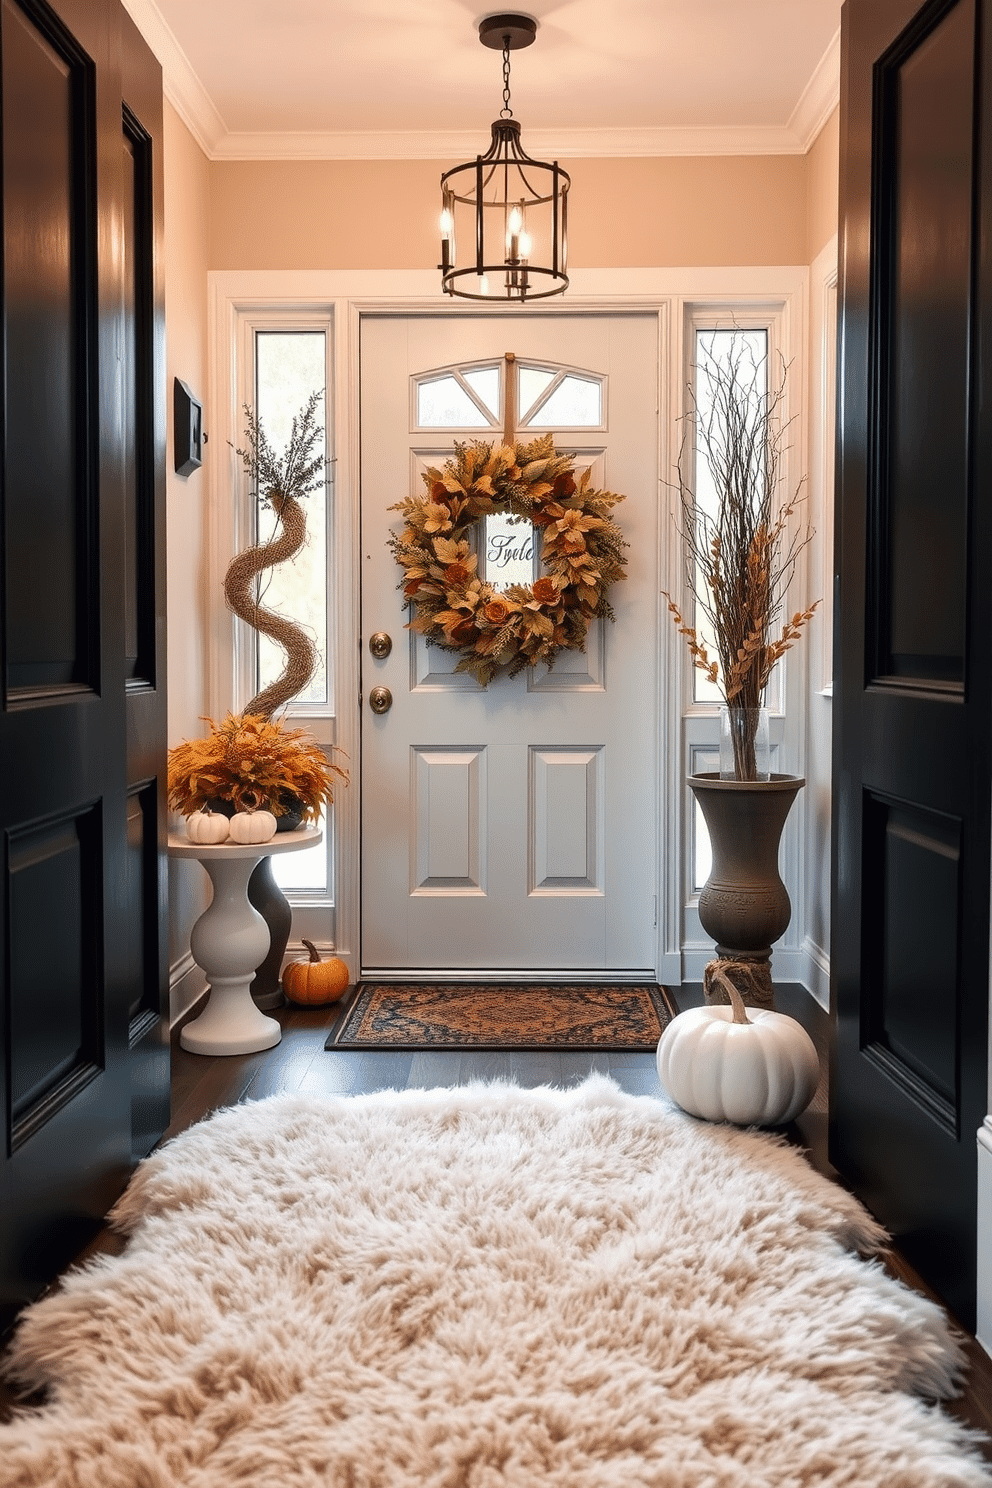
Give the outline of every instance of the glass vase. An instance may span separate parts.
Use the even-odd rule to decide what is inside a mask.
[[[719,749],[720,779],[766,782],[770,777],[770,753],[768,712],[766,708],[749,708],[725,706],[720,709],[720,738]]]

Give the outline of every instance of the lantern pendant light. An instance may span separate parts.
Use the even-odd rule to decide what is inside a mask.
[[[567,286],[567,194],[571,179],[559,165],[530,159],[521,147],[519,122],[513,118],[510,102],[510,51],[530,45],[536,37],[537,21],[520,14],[496,14],[479,23],[480,42],[503,53],[503,108],[493,125],[489,151],[442,174],[441,257],[442,288],[447,294],[476,300],[521,302],[561,294]]]

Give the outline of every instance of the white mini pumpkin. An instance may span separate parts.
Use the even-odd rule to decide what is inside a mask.
[[[819,1082],[819,1062],[815,1047],[803,1026],[794,1019],[771,1010],[747,1009],[730,979],[718,972],[713,979],[724,984],[733,1005],[710,1005],[694,1008],[677,1015],[663,1031],[657,1050],[657,1069],[662,1086],[685,1112],[712,1121],[725,1121],[740,1125],[779,1125],[793,1120],[812,1100]]]
[[[228,818],[220,813],[204,810],[191,813],[186,820],[186,832],[190,841],[199,844],[218,844],[226,841],[229,835],[229,825]]]
[[[230,819],[230,837],[232,841],[241,844],[258,844],[267,842],[276,834],[277,828],[276,816],[265,810],[257,810],[249,812],[238,812]]]

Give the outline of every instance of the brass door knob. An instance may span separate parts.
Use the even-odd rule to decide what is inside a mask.
[[[383,632],[376,632],[370,637],[369,648],[373,657],[380,660],[388,657],[392,648],[392,641],[390,636]]]
[[[392,705],[392,695],[390,690],[383,686],[376,686],[369,692],[369,704],[372,711],[378,715],[386,714]]]

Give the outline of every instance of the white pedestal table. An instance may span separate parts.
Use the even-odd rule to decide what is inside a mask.
[[[210,845],[191,842],[188,838],[169,834],[168,847],[171,857],[199,859],[211,879],[214,897],[191,931],[190,947],[194,960],[206,974],[210,988],[205,1010],[181,1030],[180,1041],[182,1048],[199,1054],[230,1055],[261,1051],[275,1046],[281,1039],[281,1024],[258,1010],[249,990],[256,969],[268,952],[270,940],[267,923],[247,899],[248,882],[256,865],[266,856],[309,848],[323,840],[321,828],[303,828],[279,834],[264,843],[240,845],[228,842]]]

